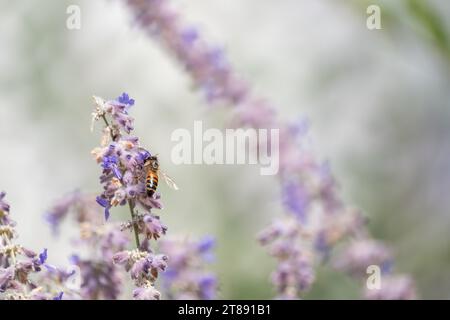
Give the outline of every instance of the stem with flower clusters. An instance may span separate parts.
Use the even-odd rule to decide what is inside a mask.
[[[160,197],[158,193],[151,196],[146,192],[146,170],[143,165],[151,155],[149,151],[140,146],[138,137],[131,135],[134,120],[129,114],[129,109],[134,105],[135,101],[129,97],[126,92],[114,100],[107,100],[94,96],[95,110],[92,114],[93,124],[102,118],[106,126],[101,141],[101,146],[93,149],[92,153],[97,161],[103,167],[100,182],[103,186],[103,193],[96,197],[96,202],[104,209],[105,219],[109,218],[111,208],[128,204],[132,220],[121,225],[121,230],[134,229],[137,248],[130,250],[122,250],[113,254],[112,261],[116,264],[123,265],[137,287],[133,291],[133,298],[140,300],[159,300],[162,294],[154,287],[160,273],[166,269],[168,257],[163,254],[156,254],[150,247],[150,240],[158,240],[161,236],[166,234],[167,227],[162,224],[158,216],[152,213],[152,209],[161,209]],[[141,214],[136,209],[138,204],[145,213]],[[145,239],[140,243],[140,235]],[[112,117],[107,119],[107,114]]]
[[[130,208],[131,220],[133,225],[133,229],[135,237],[135,240],[137,248],[140,248],[140,243],[137,224],[135,223],[136,217],[135,213],[134,212],[135,204],[133,200],[128,200],[129,210]],[[109,130],[112,141],[114,141],[113,129],[111,127],[105,115],[101,115],[101,116],[104,121],[106,126]]]

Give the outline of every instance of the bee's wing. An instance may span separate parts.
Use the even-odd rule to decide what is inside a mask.
[[[172,178],[171,178],[164,172],[160,170],[160,172],[168,186],[173,189],[176,190],[178,190],[179,189],[175,182],[174,182]]]

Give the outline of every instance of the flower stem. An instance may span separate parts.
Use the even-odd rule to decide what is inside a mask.
[[[140,242],[138,232],[139,232],[137,223],[136,222],[134,210],[135,205],[134,200],[128,200],[129,208],[130,208],[131,218],[133,226],[135,237],[136,245],[139,250],[140,248]]]
[[[102,116],[101,116],[104,121],[107,128],[109,128],[110,134],[112,141],[116,140],[114,139],[114,135],[113,135],[111,126],[110,126],[108,121],[107,120],[106,116],[103,113]]]
[[[14,247],[11,242],[8,236],[9,235],[3,235],[3,239],[5,240],[6,245],[10,247],[11,253],[10,258],[11,256],[12,264],[15,265],[16,263],[16,259],[14,249]]]

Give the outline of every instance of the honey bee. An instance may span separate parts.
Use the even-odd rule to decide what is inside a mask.
[[[175,190],[178,190],[178,187],[172,179],[160,169],[159,162],[157,156],[150,156],[145,160],[144,164],[144,168],[146,171],[146,192],[149,197],[153,197],[155,193],[158,186],[159,177],[162,176],[168,186]]]

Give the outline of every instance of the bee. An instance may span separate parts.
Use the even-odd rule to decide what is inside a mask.
[[[150,156],[145,160],[144,164],[144,168],[146,171],[146,192],[149,197],[153,197],[157,189],[158,185],[159,177],[162,176],[168,186],[175,190],[178,190],[178,187],[172,179],[160,169],[159,162],[157,156]]]

